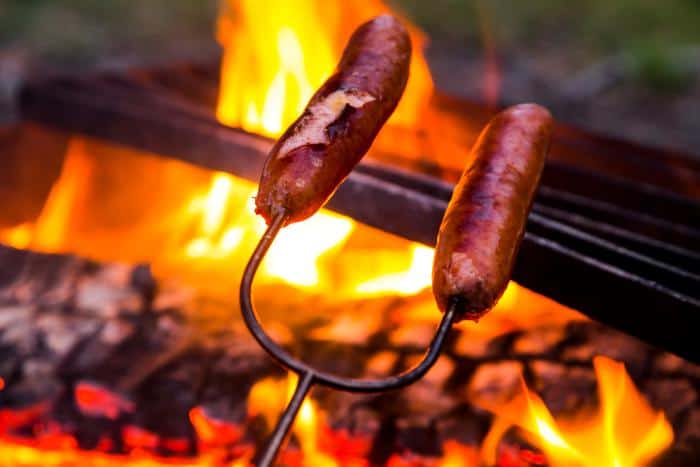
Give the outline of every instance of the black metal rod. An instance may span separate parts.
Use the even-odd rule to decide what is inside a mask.
[[[306,396],[314,384],[314,373],[306,373],[298,380],[296,388],[292,398],[279,419],[276,426],[265,447],[262,451],[258,453],[255,463],[257,467],[268,467],[272,465],[286,439],[289,432]]]
[[[340,390],[363,393],[388,391],[401,388],[411,384],[424,376],[437,360],[457,314],[458,303],[455,299],[451,301],[421,362],[408,371],[379,380],[357,379],[343,377],[320,371],[291,356],[283,349],[265,332],[256,315],[252,301],[252,284],[256,273],[269,248],[277,235],[286,222],[285,214],[280,214],[273,219],[251,256],[243,275],[240,290],[240,303],[244,320],[252,335],[263,348],[283,367],[298,374],[300,378],[294,396],[280,418],[264,450],[257,457],[257,466],[268,466],[272,464],[291,427],[305,396],[315,383]]]
[[[433,339],[423,360],[415,367],[401,374],[389,377],[383,380],[371,380],[346,378],[320,371],[291,356],[275,342],[265,331],[258,320],[252,302],[252,284],[257,270],[270,246],[286,221],[285,216],[281,215],[273,219],[250,258],[243,275],[240,291],[240,300],[243,317],[248,328],[259,344],[274,358],[283,366],[301,375],[308,373],[314,373],[316,383],[337,389],[355,392],[376,392],[405,387],[419,379],[426,373],[438,358],[443,343],[450,330],[456,314],[455,306],[450,306],[443,316]]]

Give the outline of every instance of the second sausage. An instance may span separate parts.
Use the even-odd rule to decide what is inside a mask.
[[[540,179],[549,145],[552,122],[550,112],[536,104],[523,104],[509,108],[493,118],[480,135],[472,150],[472,160],[455,189],[440,227],[433,269],[433,291],[439,308],[444,312],[452,301],[457,308],[458,318],[476,320],[489,310],[503,293],[510,279],[518,249],[524,233],[527,217]]]

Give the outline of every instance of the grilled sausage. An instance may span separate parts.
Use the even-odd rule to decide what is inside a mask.
[[[256,199],[256,212],[264,217],[268,223],[280,212],[287,214],[287,223],[303,220],[316,212],[329,198],[367,151],[382,126],[395,109],[404,90],[408,77],[411,52],[410,38],[405,28],[392,15],[382,15],[360,26],[353,34],[334,73],[313,96],[304,112],[279,139],[266,160]]]
[[[433,269],[433,292],[440,309],[444,312],[451,300],[456,303],[458,319],[478,320],[493,306],[504,291],[510,278],[519,246],[523,236],[527,217],[537,188],[548,149],[552,123],[551,115],[546,109],[534,104],[523,104],[509,108],[493,118],[480,135],[472,150],[472,163],[465,171],[455,189],[440,227]]]

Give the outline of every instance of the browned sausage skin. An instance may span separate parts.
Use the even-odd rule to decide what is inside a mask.
[[[546,109],[534,104],[522,104],[510,108],[494,117],[480,135],[472,150],[472,162],[462,175],[449,204],[439,232],[433,269],[433,291],[439,307],[444,313],[450,301],[456,302],[458,319],[477,320],[493,306],[504,291],[510,278],[519,246],[524,234],[526,220],[537,188],[548,149],[552,123],[551,115]]]
[[[377,134],[400,100],[408,78],[411,50],[410,39],[406,30],[397,19],[388,14],[375,18],[359,27],[352,36],[334,73],[313,96],[304,112],[280,138],[269,154],[264,167],[256,200],[256,212],[262,215],[268,223],[278,214],[285,212],[288,223],[300,221],[314,214],[327,200],[368,150]]]

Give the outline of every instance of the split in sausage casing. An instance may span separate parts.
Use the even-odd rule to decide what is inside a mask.
[[[492,119],[480,135],[471,152],[471,164],[465,171],[455,189],[443,219],[439,232],[433,269],[433,292],[439,308],[444,312],[451,302],[457,306],[458,319],[477,320],[492,308],[507,286],[524,232],[526,222],[541,175],[549,145],[552,123],[551,115],[546,109],[534,104],[522,104],[507,109]]]
[[[360,26],[353,34],[334,73],[312,97],[304,112],[287,130],[271,150],[264,167],[256,200],[256,212],[262,215],[268,223],[279,214],[285,214],[288,223],[300,221],[314,214],[328,199],[369,149],[378,132],[397,106],[405,88],[409,72],[411,45],[408,33],[397,19],[389,15],[382,15]]]

